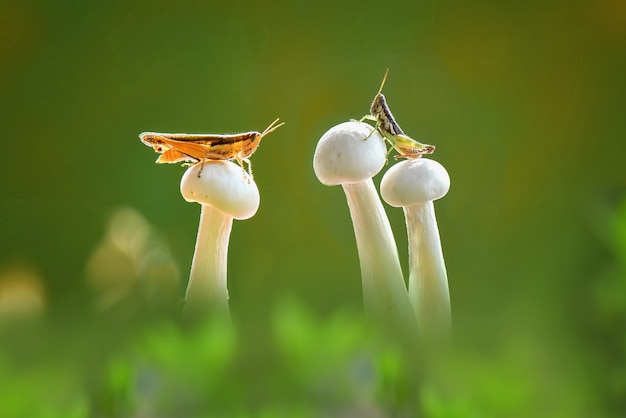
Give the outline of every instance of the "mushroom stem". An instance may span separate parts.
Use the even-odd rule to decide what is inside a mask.
[[[429,338],[448,339],[451,332],[451,315],[450,300],[447,275],[435,213],[433,200],[424,203],[404,207],[408,238],[409,267],[410,271],[409,280],[409,298],[414,308],[421,334]]]
[[[451,332],[450,298],[448,288],[447,276],[435,214],[433,201],[446,195],[450,187],[450,178],[444,167],[436,161],[424,158],[415,158],[396,164],[387,171],[381,181],[381,195],[389,205],[404,208],[409,241],[409,297],[417,318],[421,336],[428,340],[446,341]]]
[[[258,188],[250,176],[237,165],[229,161],[212,161],[208,160],[192,166],[182,176],[180,190],[185,201],[201,203],[201,215],[189,282],[186,295],[185,317],[203,318],[207,314],[227,321],[230,319],[228,303],[227,276],[227,259],[229,240],[233,219],[247,219],[253,216],[259,207],[260,199]]]
[[[387,326],[394,327],[405,334],[416,327],[414,314],[409,301],[405,284],[391,227],[371,178],[358,183],[347,183],[342,185],[346,196],[354,228],[361,268],[364,303],[364,307],[366,314],[369,318]]]
[[[198,317],[208,312],[221,318],[230,319],[228,303],[227,274],[227,259],[229,240],[233,221],[233,217],[207,204],[202,204],[200,221],[189,281],[186,293],[185,312],[186,317]]]

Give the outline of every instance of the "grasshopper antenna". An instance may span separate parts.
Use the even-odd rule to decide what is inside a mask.
[[[263,137],[268,134],[272,132],[278,128],[285,124],[285,122],[282,122],[279,124],[276,123],[281,119],[278,118],[275,120],[262,132],[261,137]]]
[[[382,82],[378,91],[377,95],[381,94],[383,88],[387,78],[389,70],[389,68],[387,68],[383,78]]]

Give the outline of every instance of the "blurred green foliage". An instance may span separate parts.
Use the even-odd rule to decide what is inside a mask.
[[[620,0],[531,2],[283,2],[4,0],[0,4],[0,134],[4,159],[0,167],[0,416],[56,417],[111,416],[248,416],[620,417],[626,409],[626,176],[623,114],[626,80],[626,9]],[[366,114],[386,67],[391,69],[384,92],[396,118],[410,137],[438,146],[434,157],[448,169],[453,183],[449,195],[435,204],[449,276],[456,338],[449,352],[406,354],[403,348],[379,337],[362,323],[360,276],[352,226],[341,189],[319,185],[310,166],[316,141],[331,125]],[[262,129],[277,116],[287,124],[264,140],[254,157],[255,177],[261,191],[261,207],[255,218],[234,224],[229,253],[229,285],[235,330],[212,323],[185,330],[177,321],[194,245],[200,208],[179,198],[180,166],[154,166],[156,155],[137,140],[141,131],[224,133]],[[402,211],[387,207],[403,262],[407,259]]]

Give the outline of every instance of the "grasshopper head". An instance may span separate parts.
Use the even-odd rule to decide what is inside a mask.
[[[262,133],[256,132],[252,132],[245,135],[250,135],[247,141],[243,144],[240,153],[239,151],[240,158],[247,158],[251,156],[256,150],[262,138],[284,124],[285,123],[276,124],[279,120],[278,118],[270,124]]]

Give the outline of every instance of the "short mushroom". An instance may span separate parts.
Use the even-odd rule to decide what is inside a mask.
[[[229,320],[227,280],[227,257],[229,240],[233,219],[247,219],[253,216],[259,207],[260,199],[259,191],[252,177],[239,166],[229,161],[207,161],[192,165],[184,174],[181,181],[181,193],[184,199],[190,202],[196,202],[202,205],[200,222],[185,301],[185,317],[196,317],[208,312]]]
[[[363,295],[366,314],[371,320],[378,321],[387,327],[402,329],[404,333],[417,327],[408,296],[391,227],[372,180],[385,164],[387,155],[385,142],[378,132],[364,122],[351,121],[337,125],[326,132],[319,141],[316,148],[313,162],[315,174],[324,185],[342,185],[348,204],[355,232],[362,276]]]
[[[419,158],[401,162],[388,169],[381,181],[381,195],[388,204],[395,207],[403,207],[405,213],[409,244],[409,297],[415,311],[421,335],[427,338],[447,338],[450,333],[451,323],[450,301],[446,269],[444,261],[433,201],[442,197],[448,192],[450,185],[449,175],[441,164],[431,159]]]

